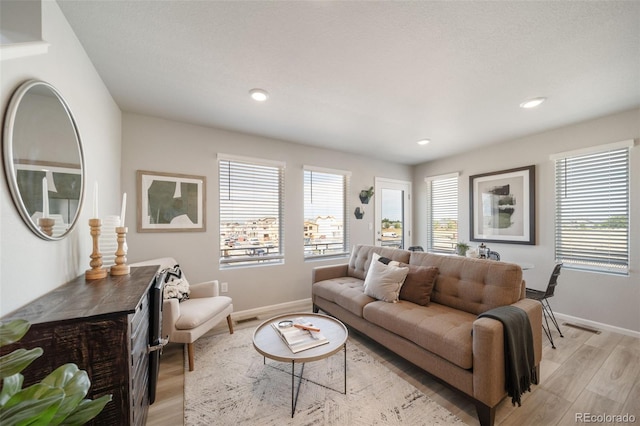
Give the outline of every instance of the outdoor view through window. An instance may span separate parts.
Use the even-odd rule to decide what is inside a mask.
[[[304,248],[305,258],[340,254],[348,252],[348,245],[346,236],[348,236],[346,215],[345,194],[347,193],[348,173],[342,172],[333,172],[305,169],[304,174]]]
[[[284,166],[280,165],[242,159],[224,160],[219,161],[220,204],[220,265],[246,265],[258,263],[281,262],[283,258],[282,246],[283,184]]]
[[[396,248],[404,248],[403,218],[404,214],[404,195],[403,191],[395,189],[385,189],[380,190],[381,204],[381,234],[380,241],[382,246]]]

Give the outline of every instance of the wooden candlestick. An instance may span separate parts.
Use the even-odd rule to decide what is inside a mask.
[[[52,236],[53,232],[53,227],[55,223],[55,220],[51,218],[46,218],[42,217],[38,219],[38,225],[42,231],[44,233],[49,236]]]
[[[102,256],[99,251],[98,238],[100,234],[101,220],[96,218],[97,219],[89,219],[89,225],[91,229],[90,235],[91,234],[93,242],[93,250],[90,258],[92,259],[90,263],[91,269],[85,271],[85,280],[93,280],[105,278],[107,275],[107,270],[102,267]]]
[[[125,248],[126,244],[126,235],[128,231],[128,227],[124,227],[116,227],[115,229],[117,236],[118,247],[115,253],[115,265],[110,268],[110,272],[112,276],[126,275],[130,273],[130,269],[129,265],[126,265],[126,252]]]

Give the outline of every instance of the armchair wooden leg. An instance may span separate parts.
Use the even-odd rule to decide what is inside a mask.
[[[188,343],[187,345],[188,357],[189,367],[189,371],[193,371],[194,369],[194,344],[192,343]]]
[[[232,333],[233,335],[233,324],[232,322],[231,315],[228,315],[227,318],[228,327],[231,335]]]

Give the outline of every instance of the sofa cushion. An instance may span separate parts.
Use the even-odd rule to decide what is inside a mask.
[[[328,280],[320,281],[313,284],[313,295],[334,303],[338,305],[361,318],[362,316],[363,307],[369,303],[375,301],[375,299],[364,294],[363,280],[352,277],[341,277]]]
[[[449,256],[420,252],[411,252],[410,264],[422,266],[437,266],[439,271],[430,300],[437,303],[455,308],[478,315],[490,309],[514,303],[521,299],[522,271],[518,265],[500,261],[467,258],[460,256]]]
[[[411,252],[397,249],[375,246],[357,245],[353,247],[348,266],[348,275],[359,279],[364,280],[367,274],[372,258],[373,253],[377,253],[381,256],[388,258],[392,260],[404,263],[410,263],[409,259]]]
[[[402,264],[408,267],[408,273],[404,283],[401,288],[399,296],[400,299],[409,301],[424,306],[428,305],[433,287],[438,274],[438,268],[434,267],[421,266]]]
[[[364,282],[364,293],[369,296],[387,302],[397,302],[401,288],[407,276],[409,269],[408,267],[402,267],[384,263],[377,261],[376,254],[374,254],[374,261],[371,262],[367,275]]]
[[[363,317],[370,322],[407,339],[464,369],[470,369],[473,365],[472,340],[471,329],[476,315],[431,302],[428,306],[422,306],[405,301],[393,304],[376,301],[365,305],[363,312]]]

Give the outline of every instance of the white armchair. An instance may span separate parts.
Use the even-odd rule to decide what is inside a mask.
[[[190,295],[188,299],[180,302],[176,299],[164,299],[163,306],[162,336],[168,336],[169,342],[183,343],[187,345],[189,364],[189,370],[194,371],[194,350],[193,343],[200,337],[226,318],[230,334],[233,334],[233,326],[231,316],[233,311],[232,298],[219,295],[219,285],[218,280],[189,285]],[[175,266],[178,262],[169,256],[131,264],[130,267],[153,265],[160,265],[159,270]]]

